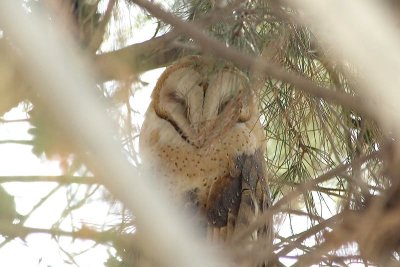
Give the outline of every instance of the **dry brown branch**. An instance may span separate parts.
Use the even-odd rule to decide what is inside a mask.
[[[119,50],[101,54],[95,57],[95,64],[99,73],[101,81],[125,79],[132,75],[134,75],[149,70],[165,66],[182,56],[183,50],[173,45],[177,36],[175,32],[170,32],[158,37],[154,38],[144,42],[128,46]]]
[[[312,227],[301,233],[297,235],[292,238],[291,237],[292,241],[289,241],[289,245],[283,248],[277,255],[279,257],[286,255],[298,247],[308,238],[315,236],[316,234],[333,227],[339,221],[343,218],[341,214],[338,215],[332,216],[332,217],[322,222],[317,225]]]
[[[130,0],[145,9],[151,14],[163,21],[171,25],[184,34],[189,36],[199,44],[204,53],[210,53],[227,60],[231,61],[239,66],[259,72],[274,78],[291,84],[306,93],[325,100],[345,107],[365,115],[371,118],[376,118],[376,115],[368,109],[360,106],[361,98],[325,88],[317,85],[308,79],[292,72],[290,72],[276,64],[257,58],[242,53],[205,34],[195,23],[185,22],[170,13],[165,11],[157,5],[151,2],[144,0]]]
[[[310,190],[315,186],[320,183],[322,183],[339,175],[347,170],[356,164],[363,163],[375,158],[383,156],[383,151],[377,151],[367,155],[359,158],[350,163],[345,164],[341,164],[332,169],[316,178],[300,184],[296,188],[296,189],[290,192],[277,202],[274,204],[273,208],[277,209],[282,206],[294,199],[299,195]]]
[[[166,66],[191,52],[189,49],[197,49],[187,45],[182,45],[178,42],[179,36],[178,32],[174,29],[169,32],[161,36],[153,38],[147,41],[141,43],[130,45],[118,50],[96,55],[94,61],[100,76],[99,81],[118,80],[123,79],[132,75],[136,75],[149,70]],[[196,27],[202,28],[216,22],[220,22],[224,15],[231,13],[243,0],[237,0],[225,7],[210,12],[205,16],[195,21]]]

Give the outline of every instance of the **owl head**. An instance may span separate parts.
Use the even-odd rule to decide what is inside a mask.
[[[249,120],[253,110],[254,102],[254,98],[249,87],[249,82],[247,77],[238,69],[230,65],[219,62],[213,59],[199,56],[190,56],[182,59],[165,70],[159,79],[153,92],[152,99],[152,105],[158,117],[162,118],[172,125],[182,138],[188,143],[199,148],[211,143],[231,127],[237,123],[243,123]]]

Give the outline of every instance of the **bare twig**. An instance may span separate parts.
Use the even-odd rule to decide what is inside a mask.
[[[59,185],[51,190],[49,193],[38,201],[26,215],[22,216],[19,217],[21,217],[19,223],[18,221],[18,225],[22,227],[23,225],[26,221],[38,208],[42,206],[42,204],[46,202],[49,198],[61,188],[61,186]],[[7,244],[7,243],[13,239],[11,236],[7,236],[4,241],[3,240],[0,244],[0,248],[1,248]]]
[[[2,183],[17,182],[55,182],[61,184],[83,184],[90,185],[94,184],[99,183],[98,179],[92,176],[84,176],[86,177],[80,176],[26,176],[0,176],[0,184]]]
[[[83,227],[77,231],[73,231],[71,232],[58,229],[49,229],[29,227],[11,224],[0,223],[0,234],[2,235],[17,238],[26,239],[27,236],[33,234],[48,234],[52,236],[61,236],[70,237],[74,239],[87,239],[92,240],[98,243],[110,243],[120,239],[122,237],[114,232],[110,231],[105,231],[99,232],[95,230],[91,229],[87,227]],[[131,236],[129,238],[123,241],[133,243],[135,238]]]
[[[29,119],[19,119],[9,120],[5,120],[0,118],[0,123],[17,123],[24,122],[28,122],[31,120]]]
[[[278,258],[288,254],[291,251],[295,249],[302,244],[302,242],[306,240],[306,239],[316,235],[316,234],[325,230],[329,227],[332,228],[338,221],[342,219],[342,215],[340,214],[338,215],[332,216],[332,217],[312,227],[301,233],[295,237],[291,238],[294,241],[290,241],[289,245],[284,247],[282,250],[277,253]]]
[[[270,220],[274,213],[279,212],[282,207],[293,200],[301,194],[310,190],[315,186],[321,183],[333,178],[352,167],[354,164],[358,164],[363,163],[375,158],[382,156],[383,152],[380,150],[364,156],[357,159],[350,163],[345,164],[341,164],[316,178],[307,181],[301,184],[291,191],[278,201],[272,206],[263,214],[256,219],[249,227],[235,237],[235,240],[242,240],[246,236],[247,236],[261,226],[264,225],[267,220]]]
[[[3,144],[11,144],[28,145],[34,145],[34,142],[31,140],[0,140],[0,145]]]

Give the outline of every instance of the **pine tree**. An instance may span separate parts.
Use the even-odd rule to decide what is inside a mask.
[[[183,0],[159,2],[140,0],[93,0],[43,1],[29,0],[20,2],[26,16],[48,10],[44,13],[60,32],[72,35],[84,55],[91,59],[97,75],[96,96],[107,103],[107,110],[119,127],[119,138],[124,145],[125,153],[134,166],[140,166],[136,146],[140,129],[131,99],[142,90],[150,90],[140,78],[145,72],[170,65],[176,60],[187,55],[210,55],[231,62],[247,74],[258,98],[262,121],[267,137],[267,168],[273,205],[268,213],[259,216],[273,216],[275,223],[274,255],[246,255],[250,257],[271,257],[286,264],[296,262],[297,266],[316,264],[331,266],[346,266],[354,262],[382,266],[395,265],[399,259],[398,202],[399,189],[396,144],[396,133],[385,131],[373,110],[367,110],[359,105],[362,71],[350,63],[339,59],[300,18],[304,13],[285,2],[272,0]],[[110,253],[106,266],[133,266],[140,255],[140,246],[128,241],[135,240],[135,216],[92,176],[91,168],[85,161],[85,153],[68,133],[76,130],[65,127],[49,109],[44,98],[35,88],[35,84],[26,74],[23,54],[10,36],[0,20],[0,116],[17,106],[26,112],[32,140],[3,141],[31,145],[33,154],[46,159],[58,158],[64,175],[57,177],[1,177],[0,182],[6,185],[11,182],[56,182],[58,186],[47,193],[28,213],[0,223],[0,233],[5,237],[2,247],[17,237],[24,238],[31,233],[51,233],[58,242],[60,236],[93,240],[95,244],[102,244]],[[60,206],[61,215],[51,229],[37,229],[24,226],[29,217],[57,192],[65,194],[67,206]],[[92,201],[100,199],[109,208],[111,221],[99,227],[72,221],[74,213],[89,206]],[[153,37],[139,43],[129,44],[142,28],[153,24]],[[58,243],[70,265],[79,265],[73,250],[69,250]],[[15,202],[1,204],[0,219],[4,210],[15,210]],[[395,10],[397,3],[384,2]],[[64,231],[67,222],[71,231]],[[12,123],[2,118],[3,123]]]

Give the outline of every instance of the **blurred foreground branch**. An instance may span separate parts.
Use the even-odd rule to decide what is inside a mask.
[[[179,213],[169,203],[165,194],[152,183],[151,174],[140,174],[138,169],[134,168],[122,153],[121,145],[115,140],[115,130],[111,121],[105,111],[105,106],[98,99],[94,90],[87,90],[95,87],[95,83],[90,72],[91,67],[84,61],[77,49],[66,36],[60,36],[58,31],[41,16],[34,14],[27,18],[17,3],[11,0],[0,1],[0,22],[14,43],[25,53],[24,61],[31,77],[34,81],[37,89],[53,112],[56,118],[63,122],[68,134],[83,151],[90,151],[82,155],[89,167],[95,175],[100,175],[102,183],[119,199],[134,212],[137,219],[137,227],[141,229],[137,236],[141,248],[158,261],[167,266],[224,266],[195,235]],[[171,240],[174,240],[174,246],[171,246]],[[162,226],[154,222],[162,222]]]

